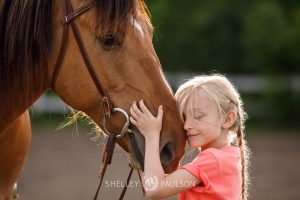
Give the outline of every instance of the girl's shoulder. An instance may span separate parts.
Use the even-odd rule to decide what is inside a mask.
[[[198,156],[189,164],[199,167],[208,167],[212,169],[215,168],[217,169],[225,165],[229,164],[233,161],[239,160],[240,156],[238,148],[233,146],[226,146],[224,147],[219,149],[213,148],[209,148],[199,152]]]
[[[210,154],[209,153],[215,154],[213,155],[226,154],[238,154],[239,152],[239,148],[235,146],[225,146],[219,149],[215,148],[209,148],[205,150],[200,152],[198,156]]]
[[[240,159],[240,151],[238,147],[232,146],[226,146],[219,149],[215,148],[209,148],[199,153],[199,154],[197,157],[197,159],[201,159],[199,160],[210,158],[210,159],[214,159],[218,164],[229,161],[233,159],[236,160],[236,159]]]

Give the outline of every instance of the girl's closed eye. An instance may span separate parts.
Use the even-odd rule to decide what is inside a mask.
[[[205,116],[203,115],[201,115],[197,114],[199,115],[194,115],[194,119],[199,120]]]
[[[201,111],[197,110],[195,110],[193,114],[194,119],[198,120],[202,119],[205,115],[205,113]]]

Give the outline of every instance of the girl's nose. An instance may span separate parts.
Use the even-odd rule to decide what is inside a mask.
[[[187,119],[184,123],[184,128],[186,131],[193,128],[192,127],[190,124],[190,123],[187,122]]]

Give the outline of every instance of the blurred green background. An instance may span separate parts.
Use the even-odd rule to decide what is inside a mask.
[[[238,73],[246,73],[253,74],[286,76],[291,74],[300,72],[300,36],[300,1],[292,0],[253,0],[249,1],[235,0],[227,0],[229,1],[217,0],[212,1],[204,0],[191,0],[187,1],[173,0],[154,0],[148,2],[154,26],[156,29],[156,36],[154,42],[162,63],[165,69],[180,71],[184,69],[199,72],[209,72],[213,69],[223,72]]]

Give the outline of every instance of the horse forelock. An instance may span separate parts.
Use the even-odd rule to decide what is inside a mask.
[[[138,18],[151,24],[150,21],[150,16],[147,8],[143,0],[109,0],[111,1],[103,0],[94,0],[96,9],[96,31],[101,34],[105,34],[109,32],[124,34],[127,26],[133,18]]]

